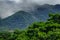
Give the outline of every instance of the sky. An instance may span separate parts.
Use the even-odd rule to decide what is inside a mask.
[[[53,5],[60,4],[60,0],[0,0],[0,18],[2,18],[3,19],[12,15],[16,12],[20,10],[28,10],[32,8],[33,10],[34,5],[41,5],[48,4]]]

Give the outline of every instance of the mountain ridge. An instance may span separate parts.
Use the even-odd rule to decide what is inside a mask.
[[[0,26],[6,26],[10,29],[19,28],[23,28],[21,29],[25,28],[27,28],[25,27],[36,21],[39,22],[37,21],[41,21],[41,18],[43,22],[44,21],[48,18],[48,15],[51,11],[53,13],[60,12],[60,5],[59,4],[57,5],[52,6],[54,5],[46,5],[48,4],[41,6],[36,6],[34,10],[32,11],[27,11],[29,12],[23,11],[22,10],[17,12],[13,15],[8,17],[9,18],[4,19],[1,21],[1,25]]]

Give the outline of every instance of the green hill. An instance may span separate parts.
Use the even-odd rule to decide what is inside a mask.
[[[12,32],[0,32],[0,40],[60,40],[60,14],[49,14],[49,19],[45,22],[40,21],[42,22],[36,22],[31,25],[26,29],[24,30],[16,30]]]

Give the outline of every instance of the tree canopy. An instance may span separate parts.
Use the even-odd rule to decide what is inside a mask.
[[[49,19],[45,22],[36,22],[29,26],[27,26],[29,27],[24,30],[20,31],[21,30],[16,30],[13,32],[0,32],[0,40],[60,40],[60,14],[49,14]]]

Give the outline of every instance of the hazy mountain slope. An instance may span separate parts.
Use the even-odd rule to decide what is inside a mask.
[[[1,23],[0,27],[1,26],[2,27],[6,27],[10,29],[19,28],[24,28],[30,24],[35,21],[40,21],[42,19],[44,22],[48,17],[48,15],[51,11],[52,13],[59,12],[60,12],[60,5],[53,5],[55,6],[51,5],[49,5],[45,4],[47,5],[38,6],[37,5],[33,11],[24,12],[26,11],[19,11],[17,12],[13,15],[7,18],[2,20]]]
[[[1,26],[5,25],[3,26],[8,26],[8,27],[13,29],[14,28],[23,28],[34,21],[35,20],[31,14],[27,12],[21,11],[19,11],[17,12],[13,15],[3,20],[2,23],[3,25]]]

